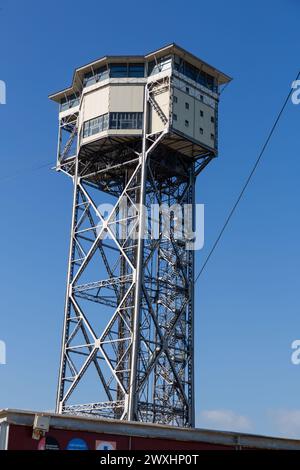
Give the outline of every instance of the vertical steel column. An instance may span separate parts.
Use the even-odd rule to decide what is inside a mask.
[[[139,338],[140,316],[141,300],[143,277],[144,238],[145,230],[145,198],[146,190],[147,168],[147,159],[146,136],[148,125],[148,89],[145,84],[144,95],[143,133],[142,152],[140,157],[141,161],[141,179],[139,207],[139,226],[138,235],[137,258],[135,277],[135,292],[134,313],[132,335],[131,368],[129,386],[128,409],[127,419],[130,421],[134,420],[136,416],[137,402],[138,399],[136,391],[137,377],[138,357],[139,353]]]
[[[75,235],[74,233],[75,229],[77,216],[78,188],[78,182],[79,160],[77,154],[75,164],[75,170],[73,178],[73,201],[71,225],[71,233],[68,262],[67,282],[65,298],[64,317],[62,338],[61,345],[61,355],[59,373],[56,402],[56,413],[62,413],[61,402],[63,398],[64,390],[65,366],[66,359],[65,354],[66,344],[69,334],[69,324],[68,319],[70,312],[70,293],[71,283],[73,276],[74,268],[74,264],[72,263],[74,251]]]
[[[195,268],[195,254],[194,250],[190,250],[191,263],[192,267],[191,268],[190,291],[190,328],[189,333],[191,345],[190,344],[191,349],[190,354],[191,354],[189,375],[190,385],[190,395],[189,399],[190,401],[189,418],[190,426],[195,428],[195,367],[194,360],[195,362],[194,351],[195,332],[194,325],[195,327],[194,319],[195,315],[194,306],[194,290]],[[196,209],[195,200],[195,186],[196,182],[195,175],[195,167],[193,163],[190,173],[191,196],[192,212],[192,229],[195,234],[195,213],[196,215],[195,207]]]

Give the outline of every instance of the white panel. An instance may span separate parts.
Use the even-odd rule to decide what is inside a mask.
[[[177,102],[173,101],[173,128],[176,129],[186,135],[191,137],[200,143],[202,143],[209,147],[214,148],[215,144],[215,139],[211,137],[215,135],[215,124],[211,119],[215,119],[215,110],[205,102],[200,101],[190,94],[175,88],[174,91],[174,95],[177,99]],[[174,119],[174,113],[177,117],[177,120]],[[188,103],[188,108],[187,110],[186,103]]]
[[[109,92],[109,87],[104,87],[87,94],[84,96],[81,111],[81,121],[86,121],[94,118],[108,112]]]
[[[140,85],[123,85],[110,85],[109,106],[109,112],[143,112],[144,90],[144,86]]]
[[[169,109],[170,97],[169,90],[168,90],[161,93],[156,94],[155,93],[154,98],[156,102],[167,118],[168,120],[169,118]],[[154,133],[162,131],[164,129],[165,125],[155,110],[152,109],[150,123],[151,121],[150,132]]]

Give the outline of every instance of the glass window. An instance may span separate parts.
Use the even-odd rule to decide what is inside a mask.
[[[109,114],[107,113],[103,115],[103,130],[107,130],[109,126]]]
[[[181,73],[192,80],[206,87],[213,91],[217,91],[217,87],[214,77],[207,73],[202,71],[194,66],[188,63],[180,57],[175,56],[174,61],[174,69]]]
[[[185,89],[187,94],[188,93],[189,94],[190,89],[188,88],[190,87],[186,87]]]
[[[199,131],[202,136],[203,134],[203,128],[200,127]]]
[[[102,115],[90,120],[84,122],[82,134],[84,138],[91,136],[108,129],[141,129],[143,124],[143,113],[135,112],[131,113],[121,112],[114,112]]]
[[[176,121],[177,121],[177,115],[175,114],[173,114],[173,120]]]
[[[131,113],[122,112],[118,113],[119,112],[113,112],[115,113],[110,113],[109,120],[109,128],[112,129],[141,129],[142,127],[142,121],[143,113],[139,113],[135,112]]]
[[[109,128],[112,129],[118,129],[118,113],[110,113],[109,118]]]
[[[104,66],[95,70],[96,81],[98,82],[99,81],[108,78],[108,70],[106,66]]]
[[[214,123],[215,121],[214,117],[212,115],[211,120],[211,122]]]
[[[188,111],[189,107],[189,103],[186,102],[185,105],[185,107]]]
[[[87,72],[84,76],[83,86],[85,87],[93,84],[96,83],[96,78],[93,72],[94,71]]]
[[[189,121],[187,120],[185,120],[185,127],[189,127]]]
[[[62,99],[60,103],[60,110],[63,111],[79,105],[80,100],[79,96],[78,98],[75,94],[72,94]]]
[[[153,75],[160,72],[164,71],[170,68],[171,68],[171,64],[172,60],[171,61],[171,56],[167,56],[156,60],[157,61],[153,61],[149,62],[148,67],[148,75]]]
[[[187,63],[185,63],[184,66],[184,74],[189,78],[195,81],[197,81],[198,71],[196,68],[191,65]]]
[[[106,66],[104,66],[90,71],[84,75],[83,85],[84,87],[89,86],[108,77],[108,71]]]
[[[140,63],[134,64],[118,63],[120,64],[110,64],[108,70],[107,66],[100,67],[94,70],[91,70],[84,75],[84,79],[83,84],[84,87],[89,86],[100,81],[109,77],[109,76],[114,78],[123,77],[144,77],[144,64]]]
[[[200,117],[203,117],[204,115],[203,110],[200,110]]]
[[[101,117],[97,117],[99,118],[92,119],[90,122],[89,131],[90,129],[89,135],[93,135],[99,132],[101,123]]]
[[[178,100],[177,96],[174,95],[173,98],[173,102],[176,103],[178,102]]]
[[[122,129],[129,129],[136,128],[136,117],[135,113],[119,113],[119,128]]]
[[[108,128],[108,114],[105,114],[84,122],[83,131],[83,138],[96,134],[105,130]]]
[[[183,67],[184,62],[183,59],[182,59],[176,55],[175,54],[174,61],[174,66],[175,70],[176,70],[181,73],[183,73],[183,71],[184,65]]]
[[[110,64],[110,77],[115,78],[123,77],[127,77],[128,75],[128,69],[127,64],[125,64],[121,63],[123,64]]]
[[[212,132],[210,136],[213,141],[215,137],[213,133]]]
[[[131,77],[144,77],[144,64],[129,64],[129,71],[128,76]]]

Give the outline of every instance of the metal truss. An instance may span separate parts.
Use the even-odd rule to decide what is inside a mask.
[[[161,209],[156,216],[156,238],[148,224],[151,215],[145,209],[153,205],[168,206],[190,204],[194,206],[195,177],[212,158],[208,155],[197,164],[164,146],[164,139],[168,132],[168,123],[154,98],[160,86],[170,86],[165,83],[153,82],[145,87],[143,139],[121,143],[108,138],[98,150],[79,150],[75,158],[67,159],[70,138],[65,145],[67,150],[60,152],[59,168],[73,177],[74,195],[61,359],[57,397],[57,413],[90,414],[104,417],[166,424],[189,427],[194,425],[194,372],[193,368],[194,342],[194,251],[186,249],[186,241],[176,237],[175,224],[171,223],[168,233],[164,230],[164,214]],[[163,131],[154,135],[147,134],[149,109],[159,115],[165,127]],[[109,201],[114,200],[108,211],[98,204]],[[70,139],[78,129],[73,125]],[[96,375],[91,379],[89,375],[91,370]]]

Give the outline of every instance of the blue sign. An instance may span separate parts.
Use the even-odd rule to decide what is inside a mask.
[[[87,443],[82,439],[80,438],[72,438],[67,445],[66,450],[89,450]]]

